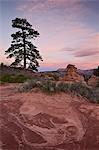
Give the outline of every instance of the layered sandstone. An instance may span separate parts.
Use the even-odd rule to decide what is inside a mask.
[[[68,150],[99,150],[99,105],[89,103],[83,99],[75,96],[73,97],[67,94],[63,93],[52,95],[47,95],[39,91],[33,91],[25,93],[21,93],[17,92],[17,86],[15,87],[13,83],[9,85],[5,85],[1,86],[1,91],[0,114],[0,144],[1,144],[0,148],[3,150]]]
[[[66,69],[66,73],[63,79],[64,81],[73,82],[84,82],[84,77],[79,74],[78,75],[77,68],[73,65],[69,64]]]

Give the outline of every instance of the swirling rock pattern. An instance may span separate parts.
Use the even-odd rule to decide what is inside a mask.
[[[17,92],[17,85],[11,84],[9,85],[1,86],[1,90],[0,113],[0,140],[1,150],[98,150],[99,148],[99,105],[89,103],[82,99],[76,97],[72,97],[69,95],[63,93],[50,96],[40,92],[40,91],[37,92],[33,91],[26,93],[21,93]]]

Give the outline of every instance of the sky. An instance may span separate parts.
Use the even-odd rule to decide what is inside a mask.
[[[33,28],[39,32],[40,36],[34,40],[31,41],[37,46],[39,51],[43,58],[43,62],[40,62],[40,66],[39,71],[52,70],[56,70],[59,68],[65,68],[69,64],[74,64],[77,68],[82,69],[89,69],[96,68],[99,64],[99,0],[0,0],[0,62],[4,62],[6,64],[10,65],[13,59],[7,59],[5,54],[5,50],[9,49],[12,39],[11,34],[16,32],[16,28],[12,29],[12,22],[16,17],[23,18],[27,18],[28,22],[32,24]]]

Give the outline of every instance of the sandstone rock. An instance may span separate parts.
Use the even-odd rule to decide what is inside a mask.
[[[88,84],[89,86],[93,86],[94,87],[99,86],[99,77],[95,76],[96,75],[92,75],[90,79],[88,80]]]
[[[77,69],[74,65],[68,64],[70,65],[68,65],[66,70],[67,70],[65,75],[63,79],[64,81],[73,82],[84,82],[84,77],[78,74]]]
[[[0,113],[0,148],[3,150],[60,150],[99,150],[99,105],[90,103],[81,98],[76,97],[72,97],[69,95],[64,93],[49,95],[42,93],[41,91],[37,92],[18,93],[12,85],[7,86],[1,86],[1,90]],[[12,87],[14,90],[14,96],[12,91]]]

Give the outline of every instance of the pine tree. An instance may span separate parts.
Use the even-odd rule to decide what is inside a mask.
[[[32,25],[25,19],[17,18],[14,20],[12,20],[12,27],[14,28],[18,28],[19,30],[15,33],[11,35],[13,39],[11,45],[5,52],[5,54],[9,54],[7,58],[11,58],[14,57],[15,59],[15,61],[10,65],[13,66],[18,66],[23,65],[24,68],[26,69],[26,68],[36,71],[38,71],[37,67],[39,67],[38,59],[40,59],[42,62],[42,57],[40,55],[38,49],[37,51],[37,47],[32,44],[30,40],[33,39],[34,39],[39,36],[39,34],[37,30],[36,32],[33,28],[32,30]]]

